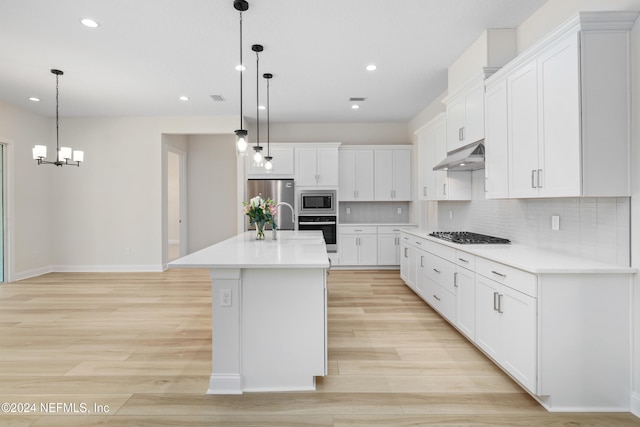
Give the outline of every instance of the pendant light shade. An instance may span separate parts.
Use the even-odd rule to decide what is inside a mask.
[[[45,159],[47,155],[47,146],[43,145],[36,145],[32,150],[33,159],[36,160],[38,165],[45,164],[50,164],[58,166],[69,165],[80,166],[80,163],[84,161],[84,155],[83,151],[73,150],[69,147],[59,147],[59,76],[64,75],[63,71],[55,69],[51,69],[51,73],[56,76],[56,161],[46,161]]]
[[[243,41],[242,12],[248,10],[249,6],[248,2],[244,0],[234,0],[234,8],[239,11],[240,45],[239,54],[240,52],[240,63],[237,68],[240,74],[240,129],[235,131],[236,137],[236,152],[237,156],[243,157],[247,155],[248,143],[247,137],[248,133],[243,127],[243,72],[245,68],[243,64],[243,52],[242,47]]]
[[[265,156],[265,162],[264,166],[267,173],[271,173],[273,168],[272,162],[273,158],[270,153],[270,81],[274,76],[270,73],[266,73],[262,75],[267,80],[267,143],[267,156]]]

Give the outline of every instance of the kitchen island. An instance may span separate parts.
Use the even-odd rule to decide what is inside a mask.
[[[168,264],[170,268],[208,268],[212,284],[212,372],[207,394],[240,394],[246,391],[286,391],[315,389],[315,376],[323,376],[327,373],[326,304],[326,274],[330,266],[323,237],[321,231],[279,231],[277,241],[268,232],[265,240],[255,240],[255,231],[249,231],[178,259]]]

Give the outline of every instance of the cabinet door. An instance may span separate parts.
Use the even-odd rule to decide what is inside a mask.
[[[408,254],[408,245],[404,241],[404,237],[401,236],[400,247],[400,276],[403,281],[408,282],[409,259]]]
[[[452,102],[447,105],[447,138],[446,151],[452,151],[465,145],[463,137],[465,122],[465,101],[464,97],[461,97]]]
[[[389,149],[376,149],[374,154],[375,162],[375,200],[382,201],[388,201],[392,200],[393,180],[393,150]]]
[[[485,130],[484,125],[485,114],[484,103],[484,84],[483,82],[479,84],[468,93],[465,98],[465,110],[464,141],[464,145],[483,139]]]
[[[295,166],[296,186],[315,186],[318,184],[317,159],[317,153],[316,148],[296,148],[295,153],[296,159]]]
[[[402,149],[404,150],[393,150],[393,186],[392,199],[398,201],[412,201],[412,183],[411,150]]]
[[[581,196],[581,168],[579,62],[577,35],[574,34],[549,50],[538,59],[538,69],[540,90],[541,140],[539,152],[540,196],[545,197],[564,196],[562,197]]]
[[[508,139],[507,91],[507,80],[501,80],[487,87],[486,96],[486,105],[485,118],[486,122],[485,133],[485,194],[487,199],[504,198],[509,198]]]
[[[399,234],[378,234],[378,265],[397,265],[400,263]]]
[[[475,341],[476,308],[475,274],[474,272],[457,266],[455,275],[456,297],[456,325],[470,340]]]
[[[378,265],[377,254],[377,235],[369,234],[358,235],[359,262],[359,264],[364,265]]]
[[[339,201],[356,201],[356,150],[339,150]]]
[[[532,392],[536,392],[536,350],[537,330],[536,326],[537,318],[537,306],[536,299],[507,287],[503,286],[501,292],[499,304],[499,309],[501,317],[501,340],[499,362],[513,376]]]
[[[508,136],[510,160],[509,164],[510,184],[509,193],[510,197],[537,197],[538,193],[538,108],[537,75],[536,62],[532,61],[507,78],[508,92]]]
[[[340,254],[340,265],[358,265],[358,256],[357,235],[344,234],[339,237],[340,244],[339,248]]]
[[[500,318],[497,309],[498,297],[501,285],[498,283],[477,274],[476,281],[476,344],[490,356],[498,361],[500,338]]]
[[[374,200],[374,155],[373,150],[355,150],[355,180],[356,200],[361,201],[370,201]]]
[[[338,149],[334,148],[317,148],[317,186],[338,186],[339,163],[338,158]]]
[[[418,165],[419,179],[418,196],[419,200],[434,200],[435,175],[432,167],[436,164],[435,159],[435,133],[433,129],[425,129],[417,134],[418,136]]]

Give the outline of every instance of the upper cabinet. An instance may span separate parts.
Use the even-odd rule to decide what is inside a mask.
[[[252,156],[247,156],[246,165],[247,163],[247,175],[251,178],[292,178],[294,175],[294,148],[289,144],[285,144],[271,143],[269,149],[270,153],[273,158],[272,163],[273,167],[270,173],[267,173],[264,167],[253,167]],[[263,149],[263,154],[267,156],[267,148],[266,145]]]
[[[447,113],[447,153],[484,138],[484,82],[485,74],[483,73],[472,80],[465,86],[455,93],[443,100],[446,105]]]
[[[455,172],[442,170],[434,171],[433,167],[446,157],[447,149],[447,115],[443,113],[436,117],[416,132],[418,139],[418,163],[419,181],[418,196],[420,200],[471,200],[471,173],[466,171]]]
[[[380,201],[412,201],[411,145],[403,148],[381,149],[375,149],[374,154],[375,179],[374,183],[375,187],[375,200]]]
[[[338,186],[338,149],[339,143],[326,143],[307,147],[299,145],[295,146],[295,174],[296,186],[325,187],[334,187]]]
[[[508,198],[546,197],[587,197],[630,196],[630,78],[629,31],[638,16],[637,12],[581,12],[572,20],[523,53],[486,81],[486,172],[488,197],[505,197],[505,189],[500,182],[508,174]]]
[[[374,149],[357,149],[345,148],[339,150],[339,201],[374,201]]]

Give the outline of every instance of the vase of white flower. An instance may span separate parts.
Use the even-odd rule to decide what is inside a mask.
[[[249,202],[243,202],[243,211],[250,219],[250,224],[256,224],[256,240],[264,240],[265,237],[264,230],[267,223],[271,224],[274,230],[276,227],[274,215],[275,215],[275,202],[271,199],[263,199],[261,194],[249,200]]]

